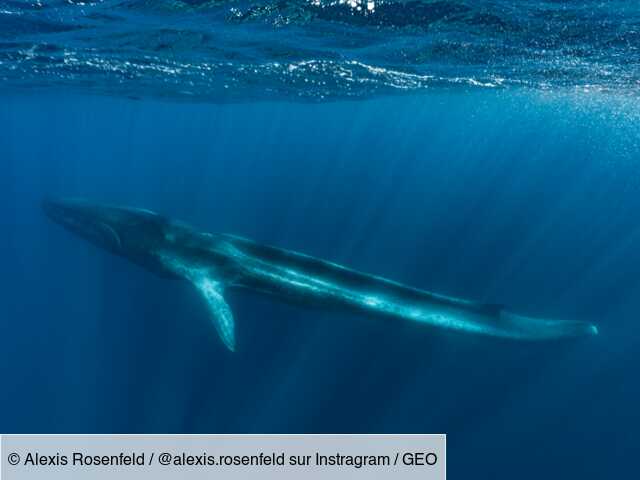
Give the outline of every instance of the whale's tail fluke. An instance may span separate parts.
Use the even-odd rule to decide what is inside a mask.
[[[510,332],[510,337],[528,340],[545,340],[593,336],[599,333],[597,326],[591,323],[581,321],[561,320],[551,320],[528,317],[507,312],[501,312],[500,319],[504,326],[506,331]]]

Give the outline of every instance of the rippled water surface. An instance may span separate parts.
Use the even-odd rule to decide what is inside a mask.
[[[384,0],[191,0],[20,1],[0,0],[0,79],[5,87],[34,89],[61,87],[136,97],[192,98],[214,102],[288,98],[316,101],[346,98],[363,98],[396,92],[414,92],[434,88],[468,89],[511,88],[600,90],[634,95],[640,87],[640,5],[637,1],[429,0],[390,1]]]

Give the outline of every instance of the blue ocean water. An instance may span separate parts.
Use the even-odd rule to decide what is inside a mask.
[[[640,196],[639,9],[633,2],[526,1],[365,3],[149,1],[0,1],[0,180],[2,280],[0,284],[0,432],[340,432],[447,433],[450,478],[605,478],[634,475],[639,401],[640,226],[637,214]],[[437,331],[422,326],[294,307],[242,292],[228,294],[237,321],[238,351],[232,355],[220,345],[202,299],[189,284],[159,278],[74,237],[43,217],[39,203],[47,196],[69,196],[152,209],[212,232],[228,232],[313,255],[433,291],[505,305],[533,315],[598,323],[598,337],[559,342],[517,343]]]
[[[136,97],[150,96],[228,102],[270,99],[318,101],[329,99],[364,98],[382,94],[419,91],[432,88],[461,90],[470,89],[517,87],[544,89],[572,88],[630,93],[640,85],[640,12],[636,2],[628,0],[474,0],[18,0],[0,0],[0,81],[14,89],[62,87]]]

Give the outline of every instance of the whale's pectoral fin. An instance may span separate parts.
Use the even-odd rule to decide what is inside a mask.
[[[225,301],[223,295],[223,285],[206,277],[193,282],[197,288],[205,298],[209,307],[214,325],[222,341],[229,350],[234,351],[236,347],[235,336],[235,326],[232,312],[229,306]]]

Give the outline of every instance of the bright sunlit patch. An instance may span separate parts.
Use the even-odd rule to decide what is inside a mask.
[[[310,0],[310,2],[313,6],[322,7],[333,7],[337,5],[345,5],[358,12],[362,12],[366,14],[375,12],[376,0]]]
[[[365,296],[362,302],[366,305],[374,307],[382,304],[382,299],[381,301],[378,297],[372,296]]]

